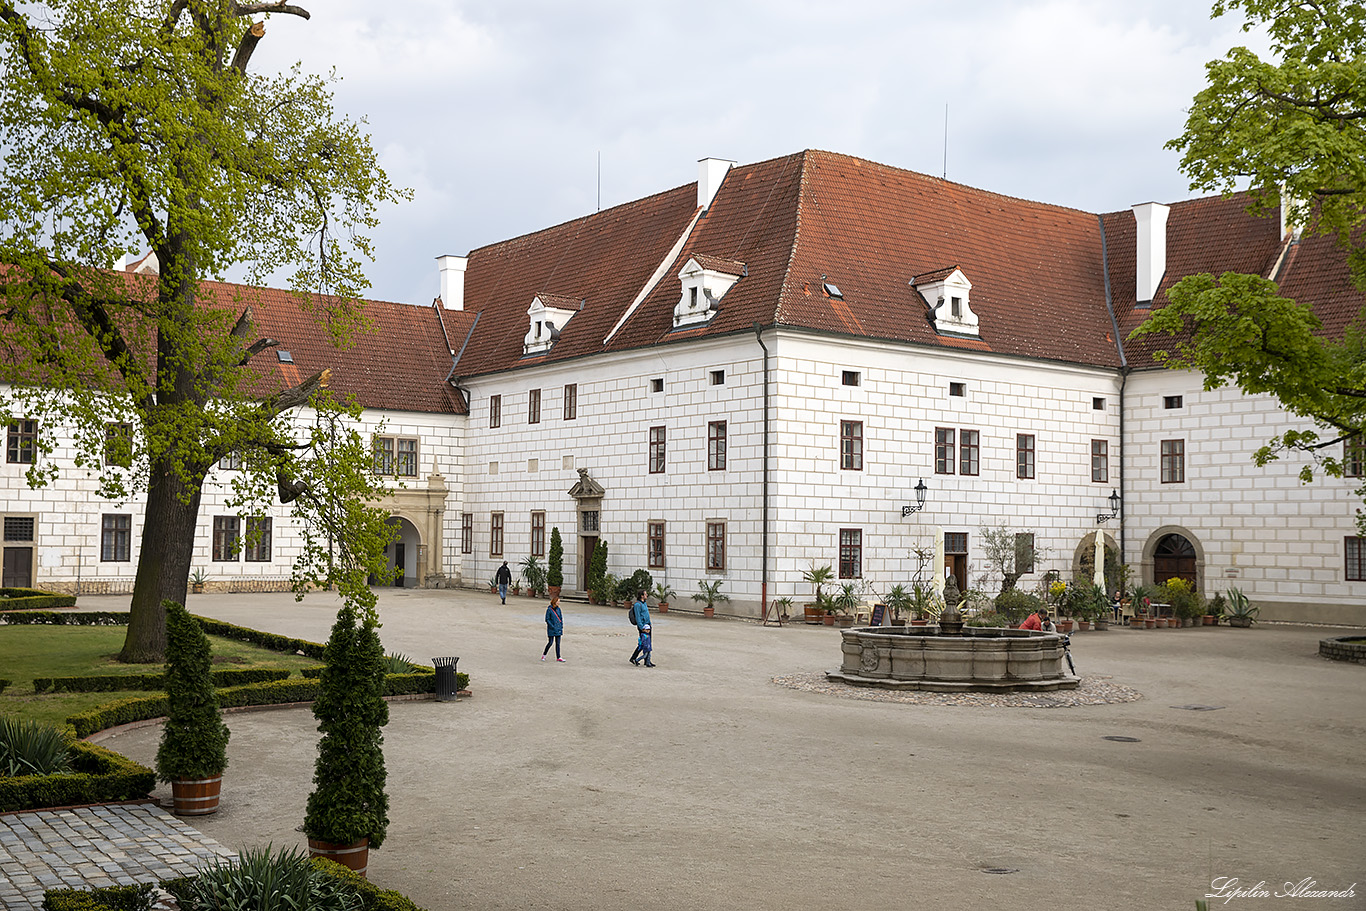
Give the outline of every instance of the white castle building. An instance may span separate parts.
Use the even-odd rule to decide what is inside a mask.
[[[343,353],[329,347],[287,293],[253,288],[258,325],[290,353],[283,380],[332,367],[334,388],[356,393],[377,436],[377,467],[405,478],[386,503],[401,533],[392,555],[404,585],[485,584],[501,561],[545,556],[553,526],[564,537],[566,590],[580,589],[593,544],[609,543],[609,570],[621,576],[643,567],[687,599],[701,581],[723,581],[724,611],[756,616],[774,597],[808,598],[802,572],[814,562],[880,592],[911,579],[937,528],[945,533],[945,564],[962,586],[994,588],[979,546],[984,526],[1030,535],[1047,555],[1021,585],[1050,569],[1071,573],[1100,533],[1134,570],[1134,583],[1186,576],[1207,595],[1237,585],[1272,619],[1366,624],[1366,561],[1356,528],[1353,478],[1300,483],[1296,457],[1256,468],[1250,454],[1293,421],[1270,399],[1204,389],[1201,375],[1157,366],[1151,337],[1135,345],[1125,339],[1183,275],[1235,271],[1275,278],[1285,296],[1313,305],[1329,332],[1340,332],[1364,306],[1331,239],[1292,236],[1278,219],[1249,217],[1246,197],[1209,198],[1100,214],[1016,199],[839,154],[809,151],[748,166],[704,159],[697,182],[462,255],[438,257],[442,297],[431,306],[371,302],[375,330]],[[12,422],[3,469],[4,583],[90,592],[131,590],[141,504],[103,502],[60,444],[62,429]],[[224,465],[204,498],[195,561],[215,591],[286,588],[297,539],[281,506],[265,549],[226,547],[242,526],[225,508]],[[59,481],[34,492],[23,481],[41,433],[53,434]]]

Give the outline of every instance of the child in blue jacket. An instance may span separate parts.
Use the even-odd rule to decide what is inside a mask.
[[[561,657],[561,639],[563,632],[563,619],[558,596],[552,597],[550,605],[546,609],[545,618],[548,640],[540,660],[545,660],[552,643],[556,649],[556,662],[564,662],[565,658]]]

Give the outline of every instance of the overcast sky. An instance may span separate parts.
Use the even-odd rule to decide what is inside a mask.
[[[1204,86],[1204,64],[1239,43],[1258,48],[1237,11],[1212,22],[1203,0],[936,0],[578,0],[399,0],[296,0],[311,11],[311,21],[274,16],[252,65],[260,73],[301,61],[308,72],[337,72],[337,107],[349,117],[364,117],[389,178],[413,191],[413,201],[382,210],[370,297],[425,304],[438,294],[437,255],[458,254],[596,211],[611,206],[692,182],[704,156],[751,163],[811,148],[844,153],[1013,196],[1107,213],[1147,200],[1170,202],[1192,196],[1166,141],[1180,134],[1191,98]]]

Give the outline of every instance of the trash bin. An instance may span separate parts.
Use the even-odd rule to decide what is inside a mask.
[[[436,675],[435,681],[437,701],[454,701],[457,697],[457,680],[456,667],[459,657],[439,657],[433,659]]]

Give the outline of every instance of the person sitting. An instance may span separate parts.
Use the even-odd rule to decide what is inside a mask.
[[[1045,632],[1055,632],[1056,629],[1051,620],[1047,609],[1041,607],[1024,620],[1018,628],[1022,630],[1033,630]]]

